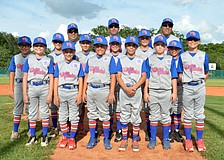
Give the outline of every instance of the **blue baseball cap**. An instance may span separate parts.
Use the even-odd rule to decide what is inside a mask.
[[[72,23],[68,25],[67,30],[73,29],[77,29],[78,31],[78,26],[74,23]]]
[[[155,36],[154,42],[154,46],[157,42],[161,42],[165,44],[166,46],[167,43],[166,38],[164,36],[160,35],[159,34],[156,38]]]
[[[108,43],[105,37],[103,36],[97,36],[94,40],[94,45],[101,44],[107,46]]]
[[[117,42],[117,43],[121,44],[121,40],[120,36],[116,35],[114,35],[110,37],[110,42],[109,43]]]
[[[71,41],[64,41],[62,45],[62,50],[71,49],[72,50],[76,50],[75,47],[75,43]]]
[[[112,25],[110,24],[115,24],[119,25],[119,21],[117,19],[113,18],[108,21],[108,26]]]
[[[129,43],[133,43],[138,46],[138,38],[135,36],[128,36],[126,39],[125,44]]]
[[[162,24],[165,23],[169,23],[173,24],[173,20],[169,18],[165,18],[164,20],[163,18]]]
[[[38,44],[42,44],[46,46],[47,46],[46,39],[42,37],[36,37],[34,40],[33,45]]]
[[[139,32],[139,38],[143,36],[147,37],[151,37],[151,34],[149,30],[145,29],[141,29]]]
[[[200,40],[200,35],[198,31],[190,30],[192,31],[189,31],[186,35],[186,39],[192,38],[196,38],[196,39]]]
[[[22,36],[20,37],[19,37],[18,41],[18,45],[22,44],[20,43],[25,43],[31,45],[32,43],[30,38],[26,36]]]
[[[82,34],[79,39],[80,42],[85,41],[87,41],[92,42],[92,38],[91,35],[87,34]]]
[[[64,42],[64,36],[60,33],[55,33],[53,36],[52,41],[59,41]]]
[[[170,47],[175,47],[181,49],[182,47],[180,41],[176,40],[172,40],[172,42],[171,40],[167,47],[169,48]]]

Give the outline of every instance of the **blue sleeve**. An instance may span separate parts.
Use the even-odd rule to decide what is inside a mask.
[[[13,56],[10,62],[10,64],[8,68],[9,71],[14,72],[15,72],[16,68],[14,56]]]
[[[117,66],[117,71],[122,72],[122,66],[120,60],[121,59],[118,59]]]
[[[73,59],[72,57],[73,60],[77,60],[78,62],[78,58],[74,53]]]
[[[78,78],[86,76],[84,74],[82,65],[80,63],[80,69],[78,74]]]
[[[177,54],[180,55],[183,53],[184,53],[184,49],[182,41],[180,40],[181,47],[181,51]]]
[[[144,71],[145,72],[147,72],[146,65],[146,60],[144,60],[142,64],[142,70],[141,68],[143,74]]]
[[[172,80],[174,78],[178,78],[178,76],[176,68],[175,60],[173,59],[172,58],[171,64],[171,68],[170,69]]]
[[[89,73],[89,69],[88,60],[87,61],[85,71],[86,75],[87,74]]]
[[[208,54],[205,54],[204,68],[205,73],[206,72],[209,72],[209,59]]]
[[[59,71],[58,64],[56,64],[54,72],[54,76],[55,78],[59,78]]]
[[[178,64],[177,71],[179,73],[183,73],[183,66],[181,56],[180,56],[178,60]]]
[[[151,39],[148,45],[149,47],[153,49],[152,41]]]
[[[150,68],[148,57],[145,62],[146,69],[147,79],[151,78],[150,77],[151,66]]]
[[[28,73],[29,69],[28,58],[27,58],[24,63],[22,70],[22,72],[24,72]]]
[[[54,74],[54,69],[53,62],[54,61],[50,60],[50,63],[48,67],[48,74]]]
[[[110,74],[116,74],[117,72],[117,67],[115,61],[113,57],[111,57],[109,66],[109,70]]]

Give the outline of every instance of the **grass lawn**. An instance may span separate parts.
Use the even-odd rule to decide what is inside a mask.
[[[224,86],[224,79],[208,79],[206,82],[206,86]]]
[[[25,145],[28,139],[27,134],[28,129],[27,128],[27,120],[22,120],[20,126],[19,131],[21,135],[20,139],[17,141],[13,141],[13,143],[10,139],[12,130],[13,130],[13,113],[12,115],[13,107],[13,100],[11,99],[7,96],[0,96],[0,112],[1,122],[0,129],[1,133],[0,140],[1,143],[0,148],[0,159],[3,160],[43,160],[50,159],[49,155],[53,154],[53,151],[56,145],[57,141],[56,139],[51,139],[48,146],[46,147],[42,147],[40,146],[41,130],[41,126],[40,121],[37,125],[37,132],[38,144],[30,147],[25,147]]]
[[[9,77],[0,77],[0,84],[9,84]]]

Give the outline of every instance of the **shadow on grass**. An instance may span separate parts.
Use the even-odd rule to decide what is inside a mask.
[[[218,111],[214,109],[210,108],[206,106],[204,108],[207,110],[212,112],[220,116],[224,117],[224,113]]]

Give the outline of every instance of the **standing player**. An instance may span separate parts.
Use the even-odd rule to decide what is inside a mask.
[[[24,64],[25,60],[30,53],[31,45],[32,43],[29,37],[25,36],[21,36],[18,40],[18,47],[20,51],[20,53],[12,57],[8,70],[10,71],[10,90],[9,97],[13,99],[15,104],[13,112],[14,118],[14,128],[12,132],[11,139],[12,141],[17,140],[20,136],[18,132],[20,123],[21,117],[23,113],[24,104],[23,102],[23,98],[21,94],[22,90],[22,79],[23,77],[22,68]],[[26,109],[28,109],[28,106],[26,106]],[[28,123],[28,127],[29,129],[29,125]],[[15,82],[15,86],[14,84]]]
[[[125,45],[127,52],[127,56],[122,57],[118,61],[118,66],[117,64],[118,69],[117,80],[122,89],[121,89],[119,94],[120,102],[121,114],[122,140],[121,144],[119,147],[119,151],[125,151],[128,145],[128,123],[130,122],[133,126],[133,130],[132,147],[133,151],[139,151],[138,137],[139,133],[139,126],[141,122],[140,112],[142,108],[141,105],[142,96],[141,85],[145,82],[146,78],[146,74],[145,61],[144,59],[135,55],[135,52],[138,46],[138,41],[137,37],[133,36],[128,36],[125,41]]]
[[[82,50],[79,42],[78,27],[75,23],[72,23],[68,25],[67,30],[68,40],[71,41],[75,43],[76,52],[78,52]]]
[[[181,123],[181,119],[182,105],[183,105],[182,100],[183,92],[183,88],[179,81],[177,81],[177,101],[173,103],[172,102],[171,109],[171,125],[172,123],[174,124],[173,128],[170,129],[169,134],[169,138],[170,142],[174,142],[174,139],[176,140],[178,142],[183,142],[183,138],[180,134],[179,132]],[[181,44],[179,41],[175,40],[174,40],[170,42],[167,48],[168,48],[169,51],[171,56],[172,56],[174,61],[175,61],[176,67],[177,68],[178,63],[179,53],[181,50]],[[173,136],[174,138],[173,140]]]
[[[136,51],[136,55],[140,56],[141,57],[145,60],[151,56],[153,54],[154,50],[148,45],[151,40],[151,35],[150,31],[145,29],[141,29],[139,32],[139,37],[140,45],[137,49]],[[146,128],[145,141],[149,141],[150,139],[150,127],[149,114],[149,110],[147,106],[147,102],[146,104],[144,104],[145,117],[146,123]],[[144,87],[144,83],[142,87],[143,89]]]
[[[171,34],[172,32],[172,30],[174,25],[173,20],[169,18],[164,18],[166,19],[163,19],[161,26],[161,33],[157,35],[153,36],[149,44],[152,49],[153,47],[155,37],[158,37],[156,36],[161,35],[165,37],[167,42],[168,45],[169,43],[169,42],[173,40],[177,40],[180,41],[181,45],[181,50],[180,54],[184,52],[184,50],[181,40],[177,37]],[[167,54],[167,50],[166,48],[165,54]]]
[[[202,139],[204,127],[204,117],[205,119],[204,111],[204,107],[205,103],[206,95],[205,83],[209,75],[208,73],[209,69],[208,65],[209,61],[208,55],[204,52],[199,50],[198,47],[200,43],[200,36],[199,32],[191,30],[193,31],[188,32],[186,36],[186,40],[188,48],[188,50],[181,55],[179,59],[178,68],[179,78],[183,85],[183,95],[184,117],[184,131],[186,136],[185,145],[185,149],[190,152],[193,152],[193,145],[191,137],[192,125],[192,119],[194,118],[196,121],[196,132],[197,136],[196,140],[196,144],[199,152],[203,152],[207,150]]]
[[[91,35],[87,34],[82,34],[80,37],[79,42],[82,49],[82,51],[80,51],[76,53],[75,52],[76,60],[82,64],[83,70],[85,70],[85,67],[88,59],[96,55],[94,52],[90,51],[90,48],[92,44],[92,40]],[[84,119],[86,110],[85,107],[86,103],[84,103],[80,105],[81,109],[80,107],[80,114],[79,129],[79,133],[84,134],[86,134],[86,132],[84,128],[84,121],[83,123]]]
[[[59,108],[59,119],[61,130],[63,134],[63,137],[59,144],[61,148],[65,148],[68,142],[69,149],[73,150],[74,149],[76,148],[75,138],[77,131],[79,119],[79,106],[77,105],[81,104],[82,100],[83,77],[84,77],[83,69],[81,64],[75,60],[72,59],[74,55],[75,51],[75,46],[73,42],[69,41],[65,41],[62,46],[63,53],[66,61],[62,61],[56,64],[55,72],[54,74],[55,78],[54,83],[54,102]],[[68,135],[69,129],[67,122],[68,117],[71,124],[70,136],[68,139]]]
[[[26,145],[27,146],[34,145],[32,144],[37,143],[36,134],[36,122],[38,118],[38,110],[40,110],[40,117],[42,120],[42,132],[43,130],[41,141],[41,146],[48,146],[48,140],[47,136],[49,121],[49,104],[52,103],[53,81],[53,72],[54,72],[52,60],[44,55],[46,50],[47,45],[45,39],[41,37],[34,38],[33,48],[35,55],[28,57],[25,62],[22,70],[23,74],[23,97],[24,103],[30,103],[29,108],[29,113],[28,117],[30,124],[30,137]]]
[[[96,120],[98,119],[103,122],[104,140],[104,147],[108,150],[112,148],[109,137],[110,120],[109,109],[109,104],[112,104],[114,101],[114,92],[116,80],[116,66],[115,62],[113,58],[105,54],[107,46],[107,41],[104,36],[99,36],[94,39],[94,48],[96,52],[96,56],[90,58],[87,62],[85,72],[86,73],[85,77],[83,93],[83,99],[85,103],[87,99],[88,106],[87,104],[88,111],[87,116],[89,119],[90,135],[90,139],[87,145],[87,150],[92,148],[96,145],[97,141],[95,136],[96,126]]]
[[[62,44],[64,41],[64,36],[60,33],[56,33],[53,35],[52,42],[54,46],[54,48],[53,52],[48,55],[48,57],[52,59],[54,66],[54,68],[56,64],[61,61],[65,61],[63,60],[65,59],[63,54],[62,53]],[[51,111],[52,127],[52,129],[49,135],[49,137],[56,137],[58,134],[57,124],[58,122],[58,107],[53,103],[51,103],[51,108],[50,106]]]
[[[110,35],[106,37],[108,43],[110,41],[110,37],[114,35],[118,35],[119,29],[119,21],[117,19],[113,18],[109,20],[108,23],[108,30]],[[124,47],[125,39],[121,37],[122,47],[121,45],[120,52],[123,52],[121,53],[126,54],[125,45]],[[105,52],[110,53],[110,45],[108,45],[107,50],[107,51]]]
[[[170,120],[170,115],[171,101],[175,102],[177,98],[177,79],[178,77],[176,69],[175,62],[170,55],[165,55],[166,44],[166,38],[160,35],[155,38],[154,42],[154,46],[156,53],[151,56],[147,61],[146,68],[147,66],[148,72],[147,79],[145,85],[144,95],[144,99],[148,104],[150,112],[149,119],[150,120],[151,138],[149,143],[147,147],[150,149],[154,149],[156,145],[156,137],[158,125],[159,120],[162,124],[163,140],[162,139],[164,149],[171,149],[169,138],[169,131],[171,119]]]

